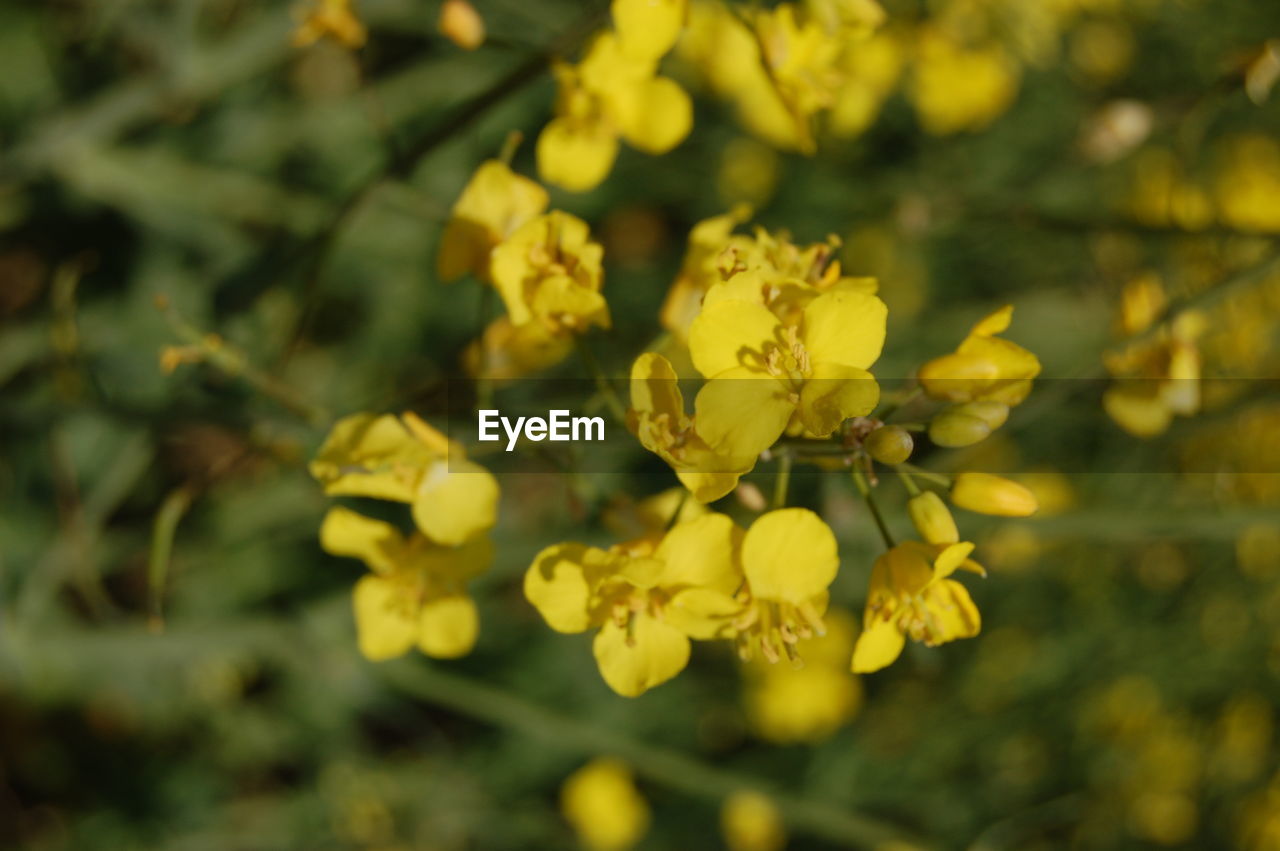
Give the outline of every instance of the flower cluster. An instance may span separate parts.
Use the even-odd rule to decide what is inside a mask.
[[[559,88],[555,109],[556,117],[542,130],[537,143],[538,171],[545,181],[579,193],[595,187],[608,175],[618,154],[619,138],[641,151],[655,155],[665,153],[683,141],[692,127],[692,102],[677,82],[657,74],[658,63],[675,43],[683,27],[686,14],[686,0],[612,0],[613,29],[596,35],[580,64],[559,63],[553,68]]]
[[[491,323],[467,354],[467,365],[473,375],[497,379],[514,378],[543,369],[563,359],[571,348],[571,338],[593,326],[608,328],[612,320],[603,294],[603,249],[592,239],[586,222],[566,212],[546,209],[549,201],[545,188],[514,172],[502,161],[490,160],[478,167],[454,205],[437,254],[437,272],[442,281],[452,281],[468,274],[498,290],[507,314]]]
[[[361,559],[372,573],[358,581],[354,591],[354,607],[360,651],[369,659],[378,660],[400,656],[415,644],[425,654],[446,659],[463,655],[471,650],[479,630],[475,603],[466,595],[465,582],[488,568],[493,556],[487,533],[496,520],[499,489],[494,476],[467,458],[462,448],[415,415],[407,412],[404,416],[355,414],[337,422],[309,468],[329,496],[363,497],[410,504],[415,530],[406,536],[395,526],[340,506],[330,509],[321,526],[321,544],[328,553]]]

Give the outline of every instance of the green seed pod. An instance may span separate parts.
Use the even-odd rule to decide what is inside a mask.
[[[958,412],[954,409],[949,409],[938,414],[931,420],[928,432],[931,440],[938,446],[953,448],[968,446],[980,442],[991,434],[992,428],[985,420],[970,414]]]
[[[895,465],[905,462],[910,456],[915,445],[911,434],[900,426],[884,426],[874,431],[865,439],[864,446],[873,459],[887,465]]]

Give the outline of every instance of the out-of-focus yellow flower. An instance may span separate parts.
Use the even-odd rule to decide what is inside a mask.
[[[1119,314],[1117,323],[1121,333],[1125,335],[1134,335],[1145,331],[1163,314],[1168,302],[1160,277],[1151,271],[1135,277],[1122,288]]]
[[[479,379],[503,382],[521,378],[548,368],[564,360],[573,350],[572,340],[567,336],[551,334],[541,323],[531,322],[518,326],[512,323],[509,316],[501,316],[489,324],[480,338],[470,344],[464,355],[464,365],[469,375]]]
[[[966,338],[954,352],[929,361],[919,369],[919,379],[926,393],[933,398],[959,403],[978,402],[993,402],[1011,406],[1019,404],[1030,392],[1032,381],[1040,372],[1040,363],[1033,353],[1012,342],[997,336],[1007,329],[1012,320],[1013,306],[1006,305],[975,324]],[[981,418],[994,415],[992,411],[986,409]],[[976,409],[965,413],[976,413]]]
[[[353,9],[352,0],[314,0],[312,7],[294,33],[292,40],[295,47],[304,47],[313,44],[322,38],[329,37],[347,48],[354,49],[362,47],[367,39],[367,30]]]
[[[738,791],[726,799],[721,810],[721,828],[728,851],[779,851],[786,845],[786,834],[781,815],[773,801],[761,793],[750,791]]]
[[[1245,90],[1250,99],[1259,106],[1265,103],[1277,81],[1280,80],[1280,39],[1269,39],[1262,47],[1254,59],[1249,62],[1245,70]]]
[[[637,436],[643,446],[666,461],[699,503],[717,500],[735,488],[740,477],[754,466],[758,453],[724,454],[714,451],[697,432],[694,419],[685,413],[683,398],[675,371],[664,357],[655,353],[644,353],[635,361],[631,373],[631,408],[628,414],[628,426]]]
[[[437,23],[438,30],[455,44],[466,50],[474,50],[484,43],[486,32],[484,20],[473,6],[466,0],[444,0]]]
[[[1156,226],[1175,226],[1190,230],[1199,230],[1211,224],[1214,215],[1213,204],[1203,188],[1185,177],[1183,168],[1174,154],[1166,149],[1152,147],[1144,150],[1135,157],[1132,178],[1127,205],[1130,214],[1141,223]]]
[[[516,174],[505,163],[489,159],[478,168],[453,206],[449,220],[442,235],[437,258],[438,275],[442,281],[451,281],[469,273],[482,281],[490,281],[490,259],[493,249],[526,223],[543,213],[548,203],[547,191],[535,182]]]
[[[853,48],[845,51],[842,60],[845,79],[836,94],[830,111],[829,131],[839,138],[852,138],[862,133],[873,123],[885,101],[898,83],[907,60],[907,52],[901,37],[893,33],[880,33]]]
[[[678,83],[656,74],[659,60],[670,49],[682,28],[686,11],[686,0],[614,0],[613,9],[615,31],[598,34],[581,63],[576,66],[561,64],[554,67],[559,86],[555,118],[542,130],[537,143],[538,169],[544,180],[572,191],[586,191],[598,185],[609,173],[617,154],[619,136],[641,151],[652,154],[666,153],[684,140],[692,126],[692,102]]]
[[[727,204],[744,203],[759,207],[765,204],[773,195],[777,186],[781,169],[780,159],[774,148],[750,138],[739,138],[730,141],[723,150],[716,179],[717,194]]]
[[[909,541],[896,546],[878,558],[873,568],[864,618],[864,629],[857,641],[852,659],[852,670],[857,673],[870,673],[888,666],[900,655],[908,636],[931,647],[954,640],[976,636],[981,626],[980,615],[965,586],[948,577],[960,568],[982,573],[982,568],[968,558],[974,546],[967,542],[939,545]]]
[[[536,320],[552,335],[566,335],[583,332],[591,326],[610,327],[609,309],[601,292],[603,247],[590,239],[588,224],[570,214],[554,210],[526,222],[493,250],[491,268],[494,283],[505,304],[513,325],[520,326]]]
[[[478,634],[478,618],[474,602],[466,595],[465,582],[488,568],[493,556],[488,538],[477,538],[457,547],[440,546],[417,532],[407,538],[392,525],[337,506],[327,513],[320,530],[321,545],[330,554],[360,558],[373,572],[356,582],[353,597],[359,649],[366,658],[378,661],[400,656],[414,645],[430,657],[455,658],[470,652]]]
[[[926,132],[937,136],[983,129],[1008,109],[1016,97],[1019,81],[1018,66],[998,43],[993,43],[972,47],[963,46],[940,28],[926,26],[921,28],[917,40],[915,62],[908,92]]]
[[[487,470],[467,459],[463,448],[410,412],[398,417],[392,415],[356,414],[337,421],[309,468],[330,496],[363,496],[412,504],[412,515],[419,530],[433,541],[445,545],[458,545],[482,534],[495,524],[499,491],[497,482]]]
[[[1262,134],[1249,134],[1232,138],[1222,147],[1213,187],[1213,194],[1222,219],[1225,223],[1243,229],[1271,233],[1280,232],[1280,146],[1272,137]]]
[[[1071,34],[1069,49],[1072,64],[1089,80],[1100,85],[1112,82],[1120,78],[1130,69],[1136,49],[1133,33],[1120,19],[1086,21],[1079,26]]]
[[[950,491],[950,499],[954,505],[978,513],[1008,517],[1025,517],[1033,514],[1039,509],[1036,497],[1028,488],[1014,481],[988,473],[964,472],[956,475]]]
[[[714,638],[721,628],[721,621],[739,607],[731,596],[742,580],[734,558],[741,532],[726,515],[708,514],[673,527],[659,542],[649,537],[607,550],[571,543],[556,544],[539,552],[525,575],[524,593],[554,631],[574,634],[598,627],[593,649],[602,677],[617,693],[631,698],[677,675],[686,665],[690,651],[689,638]]]
[[[636,787],[629,766],[614,758],[599,758],[582,767],[566,779],[561,791],[561,811],[585,846],[592,851],[625,851],[639,842],[649,828],[650,808]]]
[[[830,610],[824,616],[826,635],[816,635],[804,644],[803,666],[772,664],[758,657],[744,663],[746,712],[752,728],[762,738],[781,744],[822,742],[856,715],[862,705],[863,691],[859,679],[849,674],[848,663],[856,635],[856,621],[850,614],[841,610]]]
[[[1109,373],[1122,380],[1106,389],[1103,399],[1104,408],[1113,421],[1137,437],[1152,437],[1165,431],[1175,415],[1190,416],[1200,409],[1201,356],[1197,342],[1206,329],[1206,317],[1198,311],[1185,311],[1165,325],[1153,339],[1143,340],[1106,354],[1104,361]]]
[[[757,454],[772,445],[795,417],[800,428],[817,438],[829,435],[847,418],[869,414],[879,399],[879,387],[867,369],[878,359],[885,336],[886,307],[877,297],[858,292],[840,291],[819,294],[800,311],[797,324],[785,324],[762,304],[732,298],[707,305],[690,327],[690,352],[696,369],[709,380],[700,391],[695,402],[698,434],[716,451],[735,457]]]

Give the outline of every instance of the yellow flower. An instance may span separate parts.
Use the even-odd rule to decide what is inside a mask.
[[[1220,154],[1214,187],[1214,194],[1224,222],[1238,228],[1266,233],[1280,233],[1280,146],[1270,135],[1250,134],[1231,138]]]
[[[498,382],[505,382],[521,378],[546,369],[564,360],[573,350],[572,340],[565,336],[552,335],[541,323],[533,322],[515,326],[508,315],[497,318],[488,325],[480,338],[469,345],[464,355],[463,362],[468,374],[476,378]]]
[[[367,38],[366,28],[352,8],[352,0],[315,0],[313,7],[307,14],[295,32],[292,40],[295,47],[303,47],[308,46],[327,36],[348,48],[355,49],[363,46]]]
[[[650,807],[636,788],[629,767],[618,759],[599,758],[582,767],[566,780],[561,791],[561,809],[565,817],[586,847],[592,851],[624,851],[637,844],[647,831],[650,820]]]
[[[860,681],[848,672],[848,661],[854,646],[856,623],[852,615],[840,610],[831,610],[824,615],[826,634],[814,637],[804,644],[804,666],[771,664],[762,659],[754,659],[744,664],[745,684],[745,708],[753,730],[764,739],[782,744],[819,742],[825,740],[857,714],[864,698]]]
[[[631,409],[628,413],[628,426],[637,436],[643,446],[666,461],[699,503],[706,503],[721,498],[735,488],[740,477],[754,466],[758,453],[733,456],[715,453],[698,434],[694,420],[685,413],[683,398],[675,371],[664,357],[655,353],[644,353],[636,360],[631,371]]]
[[[437,258],[437,272],[442,281],[448,282],[469,273],[483,281],[490,281],[490,257],[493,249],[523,225],[543,212],[548,204],[548,192],[535,182],[516,174],[505,164],[496,160],[488,160],[480,165],[453,206],[450,218],[443,233]]]
[[[950,493],[951,500],[956,506],[979,513],[1009,517],[1023,517],[1033,515],[1038,509],[1038,503],[1034,494],[1026,487],[1016,482],[992,474],[972,472],[964,472],[956,475]]]
[[[957,639],[978,635],[981,623],[978,611],[964,586],[949,577],[956,570],[962,568],[981,573],[982,568],[967,558],[974,546],[967,542],[933,545],[910,541],[896,546],[878,558],[873,568],[864,618],[864,631],[858,638],[852,658],[852,670],[857,673],[870,673],[888,666],[900,655],[908,636],[931,647]]]
[[[769,663],[777,662],[784,655],[793,661],[799,658],[798,642],[826,633],[823,617],[828,603],[827,589],[837,574],[839,561],[834,534],[818,515],[803,508],[787,508],[769,512],[756,519],[743,538],[741,552],[742,571],[747,581],[737,597],[745,604],[743,610],[734,616],[728,630],[718,630],[717,634],[735,639],[741,659],[752,659],[757,649]]]
[[[723,278],[719,261],[729,242],[733,229],[750,216],[750,208],[740,204],[728,213],[703,220],[691,228],[681,269],[665,299],[659,315],[662,326],[684,342],[690,324],[700,311],[705,293],[713,284],[720,282]]]
[[[497,482],[487,470],[467,459],[462,448],[410,412],[398,417],[391,415],[355,414],[337,422],[309,467],[312,475],[324,486],[325,493],[332,496],[363,496],[412,504],[412,515],[419,530],[434,542],[446,545],[458,545],[487,531],[495,522],[499,492]]]
[[[685,0],[614,0],[613,9],[616,31],[598,34],[580,65],[559,64],[554,69],[559,88],[555,115],[539,136],[536,149],[539,172],[544,180],[572,191],[586,191],[598,185],[609,173],[617,154],[619,136],[641,152],[663,154],[682,142],[692,127],[692,102],[678,83],[656,74],[658,62],[674,42],[684,22]]]
[[[1001,45],[993,43],[973,48],[961,45],[940,29],[926,25],[921,30],[917,45],[913,79],[908,91],[925,131],[936,136],[983,129],[1007,110],[1016,96],[1019,79],[1018,68]]]
[[[830,114],[829,131],[839,138],[853,138],[868,128],[875,119],[882,105],[897,84],[906,61],[906,52],[901,38],[889,33],[881,33],[845,52],[842,63],[846,79],[837,92]]]
[[[782,103],[794,122],[794,147],[804,153],[814,153],[816,146],[813,131],[813,119],[819,112],[830,108],[835,101],[837,91],[843,80],[838,63],[843,46],[842,41],[813,17],[799,18],[795,4],[784,3],[774,8],[756,12],[754,23],[757,38],[769,79]]]
[[[1012,342],[996,336],[1007,329],[1012,319],[1013,307],[1006,305],[978,322],[955,352],[932,360],[922,366],[919,372],[920,382],[927,394],[934,398],[954,402],[986,401],[1011,406],[1019,404],[1030,391],[1033,379],[1040,371],[1039,361],[1033,353]]]
[[[725,800],[721,810],[721,828],[728,851],[781,851],[786,842],[786,834],[781,816],[775,804],[766,795],[751,791],[738,791]]]
[[[479,628],[476,607],[465,591],[465,581],[486,570],[492,559],[492,548],[487,538],[475,539],[459,547],[439,546],[417,532],[406,538],[392,525],[337,506],[327,513],[320,530],[321,545],[330,554],[360,558],[373,572],[356,582],[353,597],[359,649],[368,660],[379,661],[400,656],[416,644],[424,654],[439,658],[455,658],[467,654],[474,645]]]
[[[1185,311],[1161,328],[1152,339],[1139,341],[1104,356],[1108,371],[1121,380],[1107,389],[1103,397],[1104,409],[1113,420],[1128,432],[1139,437],[1155,436],[1166,430],[1175,415],[1190,416],[1200,409],[1201,359],[1198,341],[1206,330],[1207,318],[1199,311]]]
[[[467,0],[444,0],[437,23],[438,30],[458,46],[466,50],[475,50],[483,43],[486,35],[484,20]]]
[[[594,324],[608,329],[610,321],[608,306],[601,292],[603,276],[602,264],[603,248],[591,240],[588,225],[570,214],[554,210],[525,223],[493,251],[491,265],[493,280],[505,304],[513,325],[520,326],[536,320],[552,335],[581,333]]]
[[[556,544],[539,552],[524,578],[524,594],[554,631],[574,634],[598,627],[592,648],[603,679],[618,694],[632,698],[680,673],[688,661],[691,638],[713,639],[724,621],[738,606],[731,595],[742,581],[734,559],[742,533],[727,516],[710,513],[674,527],[658,543],[651,537],[605,550],[573,543]]]
[[[820,294],[801,310],[798,323],[786,325],[761,304],[733,299],[708,304],[690,327],[690,350],[695,367],[709,379],[696,398],[697,432],[715,451],[735,457],[757,454],[775,443],[794,416],[810,435],[824,437],[831,434],[845,419],[870,413],[879,399],[879,387],[867,369],[878,358],[883,344],[887,311],[880,299],[860,292],[839,291]]]

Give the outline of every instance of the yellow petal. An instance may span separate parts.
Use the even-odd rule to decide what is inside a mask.
[[[525,575],[523,588],[526,599],[536,608],[553,630],[564,633],[578,633],[586,630],[591,624],[590,606],[592,589],[587,567],[593,549],[573,542],[547,547],[538,553]],[[594,550],[596,558],[604,554],[600,551]]]
[[[496,521],[499,490],[496,479],[484,468],[468,460],[454,458],[434,462],[423,476],[413,502],[412,511],[415,522],[422,533],[435,542],[447,545],[461,544],[491,528]]]
[[[665,565],[658,584],[665,588],[697,586],[733,593],[740,581],[735,565],[735,558],[743,532],[727,515],[710,513],[688,522],[676,524],[664,537],[654,556]]]
[[[783,432],[796,406],[787,388],[774,378],[765,376],[746,367],[727,370],[707,382],[695,398],[695,428],[699,436],[719,455],[730,458],[754,457],[771,446]]]
[[[686,667],[690,651],[689,639],[679,630],[644,613],[637,613],[634,618],[630,637],[626,628],[618,626],[613,620],[607,620],[593,641],[593,652],[603,678],[614,691],[623,696],[636,697],[648,689],[672,678]]]
[[[353,593],[353,603],[359,649],[364,656],[375,662],[400,656],[412,646],[417,635],[418,611],[408,596],[408,590],[403,584],[377,576],[365,576],[356,583]]]
[[[608,174],[617,155],[618,143],[616,136],[604,125],[597,123],[586,123],[566,118],[557,118],[548,123],[539,136],[536,148],[538,171],[543,180],[574,192],[584,192],[597,186]]]
[[[396,566],[396,560],[403,557],[404,539],[398,529],[388,523],[370,518],[343,507],[334,507],[326,514],[320,529],[321,547],[330,554],[358,558],[376,572],[391,572]]]
[[[722,498],[736,488],[742,473],[737,471],[733,473],[688,471],[677,471],[677,477],[698,503],[706,504]]]
[[[1012,305],[1005,305],[982,319],[971,328],[971,335],[989,337],[1004,332],[1010,326],[1014,309]]]
[[[640,60],[657,61],[673,47],[685,23],[686,0],[613,0],[611,8],[614,26],[623,51]]]
[[[327,495],[361,496],[405,502],[411,502],[421,474],[421,467],[431,460],[431,451],[412,436],[400,420],[393,415],[356,414],[339,420],[333,427],[309,468],[311,473],[322,484]]]
[[[631,406],[635,411],[656,415],[668,415],[676,420],[684,415],[684,404],[676,372],[667,359],[658,353],[646,352],[638,357],[631,367],[630,388]]]
[[[974,545],[969,542],[959,542],[947,545],[940,551],[933,564],[935,578],[942,579],[951,575],[954,571],[962,566],[974,549]]]
[[[743,569],[756,599],[799,604],[825,592],[836,576],[839,562],[835,537],[829,527],[814,512],[801,508],[789,508],[770,512],[757,519],[746,533],[742,547]]]
[[[860,635],[856,643],[852,659],[852,672],[861,674],[870,673],[886,667],[896,660],[901,653],[905,643],[905,636],[892,621],[877,620]]]
[[[542,279],[534,296],[532,306],[535,314],[544,319],[551,318],[556,325],[566,325],[576,329],[585,329],[593,325],[607,328],[611,325],[607,303],[600,293],[582,284],[568,275],[555,275]]]
[[[1145,438],[1156,436],[1167,430],[1172,420],[1173,412],[1159,394],[1151,391],[1156,389],[1153,382],[1146,382],[1150,387],[1118,385],[1107,389],[1103,397],[1103,406],[1108,415],[1114,421],[1132,435]]]
[[[878,297],[854,290],[841,290],[827,293],[817,297],[805,307],[802,340],[813,362],[828,362],[866,369],[878,359],[884,344],[887,315],[887,307]]]
[[[691,638],[702,640],[711,640],[729,637],[733,619],[743,611],[743,604],[728,593],[707,588],[692,587],[678,592],[671,598],[663,609],[663,615],[666,622]]]
[[[577,833],[583,847],[589,851],[625,851],[635,846],[646,833],[650,820],[650,810],[646,801],[636,788],[629,768],[619,760],[611,758],[597,758],[571,775],[562,786],[561,809],[566,819]]]
[[[805,428],[816,437],[827,437],[847,418],[868,415],[879,401],[879,387],[872,375],[864,369],[835,363],[819,363],[814,366],[812,375],[805,382],[801,392],[800,411]]]
[[[618,114],[621,133],[629,144],[646,153],[658,155],[668,152],[686,138],[692,126],[693,116],[692,103],[687,93],[674,80],[656,76],[629,90],[624,106]]]
[[[420,615],[417,637],[418,646],[423,653],[434,658],[456,658],[466,655],[474,646],[478,633],[478,616],[475,604],[468,596],[452,595],[429,600],[423,605]]]
[[[976,636],[980,632],[981,624],[980,613],[964,586],[953,580],[944,580],[927,591],[926,605],[932,618],[928,635],[928,644],[935,645],[957,639]]]
[[[717,303],[704,309],[692,323],[689,332],[689,346],[694,365],[704,377],[712,378],[727,370],[746,365],[758,370],[763,369],[762,352],[765,344],[776,340],[781,331],[781,325],[777,318],[761,304],[744,301],[732,300]]]

